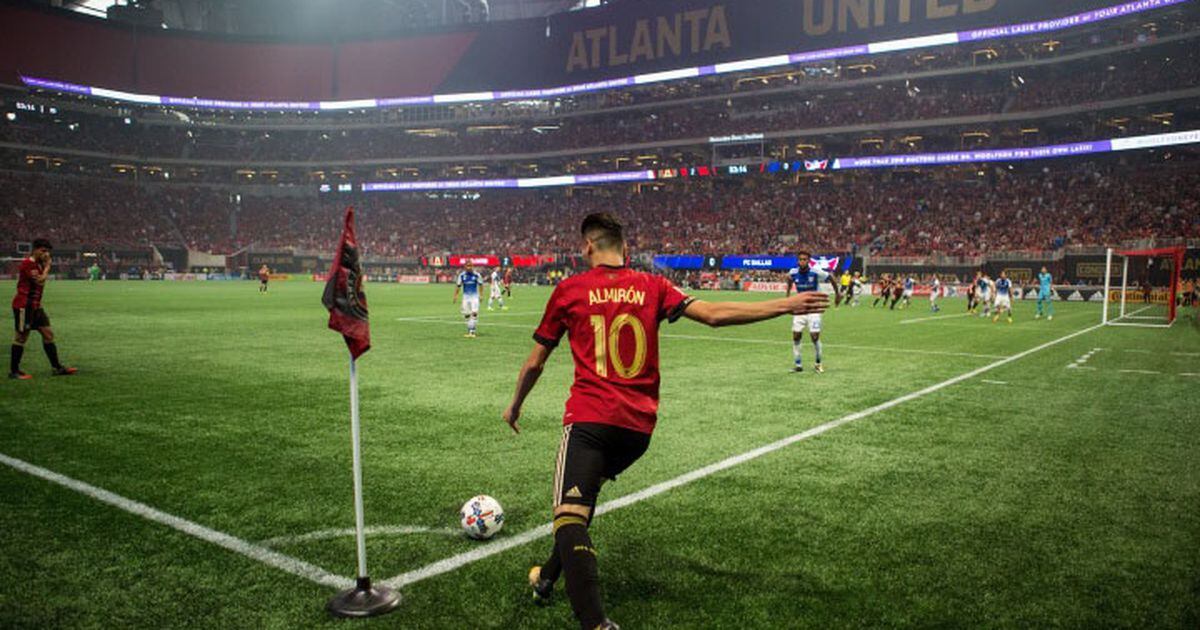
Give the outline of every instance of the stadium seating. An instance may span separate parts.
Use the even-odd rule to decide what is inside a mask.
[[[1131,169],[1111,161],[1063,163],[1011,172],[1005,169],[927,171],[885,178],[870,174],[789,183],[782,180],[754,180],[746,185],[705,182],[672,185],[661,190],[631,196],[613,189],[586,194],[492,193],[473,200],[413,198],[393,196],[290,198],[243,196],[239,205],[220,189],[185,186],[144,187],[89,179],[8,174],[0,177],[0,196],[12,200],[0,215],[0,232],[9,241],[44,235],[59,242],[96,246],[171,245],[227,253],[246,247],[324,252],[336,239],[340,210],[349,202],[359,208],[363,249],[368,257],[383,258],[462,252],[485,253],[570,253],[577,247],[573,227],[581,215],[600,210],[614,211],[630,223],[633,246],[640,251],[663,253],[743,252],[766,253],[794,251],[797,246],[820,251],[862,249],[890,255],[923,255],[935,252],[963,255],[1015,250],[1047,250],[1070,245],[1093,245],[1146,237],[1200,237],[1200,175],[1192,162],[1158,164]]]

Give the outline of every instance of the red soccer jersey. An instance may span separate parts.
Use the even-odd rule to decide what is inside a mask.
[[[692,299],[663,277],[619,267],[602,266],[564,280],[554,290],[534,339],[551,348],[556,346],[564,333],[568,334],[575,365],[575,380],[565,407],[564,424],[584,422],[614,425],[651,435],[655,427],[660,385],[658,331],[661,320],[677,320]]]
[[[40,308],[44,286],[35,281],[35,276],[41,272],[41,266],[31,258],[26,258],[21,261],[18,276],[17,292],[13,299],[12,304],[12,309]]]

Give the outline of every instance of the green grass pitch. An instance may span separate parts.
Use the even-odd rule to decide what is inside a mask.
[[[608,613],[626,628],[1064,627],[1200,628],[1200,331],[1183,317],[1171,330],[1097,329],[596,518],[593,528]],[[340,337],[327,330],[317,282],[275,283],[266,296],[252,283],[54,283],[45,300],[64,359],[82,370],[75,378],[52,379],[35,335],[23,363],[36,380],[0,385],[0,452],[349,578],[355,573],[352,536],[305,534],[353,527],[346,353]],[[516,286],[510,312],[482,313],[479,339],[465,339],[450,287],[369,286],[374,348],[360,362],[367,524],[385,529],[367,539],[372,576],[384,580],[505,541],[548,522],[552,468],[572,365],[565,345],[555,354],[525,410],[522,435],[512,435],[500,419],[549,291]],[[1098,324],[1099,306],[1059,302],[1054,322],[1032,321],[1033,303],[1018,303],[1014,325],[961,316],[963,301],[947,300],[942,318],[902,323],[929,316],[926,300],[903,312],[841,308],[825,316],[826,374],[792,374],[787,320],[714,331],[686,321],[663,328],[660,425],[647,455],[601,495],[609,501],[981,368]],[[280,628],[335,626],[322,608],[334,590],[15,469],[0,464],[0,627],[135,627]],[[418,628],[569,628],[575,625],[560,585],[555,605],[541,610],[529,602],[524,572],[547,555],[549,538],[539,539],[404,586],[401,610],[362,626]],[[490,543],[454,535],[459,504],[476,493],[493,494],[507,509],[506,529]],[[705,294],[701,298],[758,299],[765,296]]]

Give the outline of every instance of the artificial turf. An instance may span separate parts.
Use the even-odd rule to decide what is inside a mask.
[[[599,517],[593,525],[608,613],[625,628],[856,627],[1200,627],[1200,333],[1188,314],[1171,329],[1095,329],[959,382]],[[349,578],[355,571],[352,536],[288,542],[278,538],[353,526],[345,346],[325,325],[318,283],[284,281],[260,296],[254,283],[56,282],[45,298],[64,360],[81,368],[74,378],[52,378],[35,336],[23,365],[36,379],[0,385],[0,452],[195,522],[271,548]],[[508,538],[548,522],[551,476],[572,364],[565,345],[555,354],[525,410],[521,436],[512,435],[500,419],[549,290],[517,286],[509,312],[482,313],[478,339],[467,339],[449,287],[369,286],[374,348],[360,361],[367,524],[426,527],[429,533],[372,535],[367,541],[371,574],[383,580]],[[825,315],[826,374],[792,374],[788,320],[714,331],[687,321],[663,327],[660,425],[647,456],[601,494],[608,501],[944,381],[1097,324],[1098,305],[1059,302],[1055,321],[1033,321],[1033,304],[1018,302],[1014,325],[960,315],[965,303],[949,299],[940,318],[901,323],[931,316],[923,299],[906,311],[843,307]],[[0,627],[305,627],[335,624],[322,609],[332,590],[8,467],[0,465]],[[546,609],[531,606],[524,584],[525,569],[546,556],[550,539],[542,538],[404,587],[401,610],[363,625],[410,628],[573,628],[565,597]],[[494,496],[506,507],[506,529],[491,542],[474,542],[452,533],[462,501],[479,492]],[[763,296],[705,293],[702,299],[759,299]]]

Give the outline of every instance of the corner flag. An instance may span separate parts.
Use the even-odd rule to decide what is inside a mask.
[[[353,207],[347,207],[343,231],[321,302],[330,313],[328,327],[343,335],[352,357],[356,359],[370,348],[367,300],[362,288],[362,274],[355,230]]]
[[[367,572],[363,497],[361,437],[356,359],[370,349],[368,314],[366,298],[362,290],[362,273],[355,231],[353,207],[347,207],[343,231],[321,302],[330,313],[328,327],[342,334],[350,352],[349,371],[351,426],[357,565],[357,578],[355,587],[339,593],[327,603],[327,609],[334,615],[342,617],[365,617],[385,614],[396,609],[400,602],[400,595],[386,586],[372,584]]]

